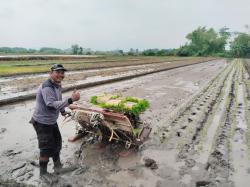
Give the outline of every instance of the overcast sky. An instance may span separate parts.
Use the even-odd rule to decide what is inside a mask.
[[[0,0],[0,46],[35,48],[45,47],[68,48],[73,44],[77,43],[85,48],[91,48],[95,50],[102,50],[138,48],[140,49],[153,48],[174,48],[178,47],[186,42],[185,35],[200,26],[212,27],[218,29],[225,26],[229,27],[233,31],[244,31],[244,25],[250,24],[250,0]]]

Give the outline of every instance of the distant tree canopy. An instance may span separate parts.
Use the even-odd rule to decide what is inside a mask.
[[[238,34],[231,43],[230,46],[232,55],[235,57],[250,57],[250,35],[246,33],[238,33]]]
[[[65,52],[63,50],[55,48],[43,47],[42,48],[41,47],[39,51],[40,53],[49,54],[62,54]]]
[[[129,49],[128,55],[135,56],[139,55],[139,49],[136,49],[130,48],[130,51]]]
[[[71,46],[72,50],[72,52],[74,55],[78,54],[79,48],[78,44],[75,44]]]
[[[71,48],[72,54],[77,55],[84,55],[82,54],[91,55],[92,53],[92,52],[90,48],[87,48],[85,49],[77,44],[75,44],[71,46]]]
[[[0,47],[0,53],[9,53],[20,54],[29,53],[33,53],[37,50],[32,49],[28,49],[19,47],[12,47],[14,48],[6,47]]]
[[[188,39],[188,43],[186,45],[182,46],[178,49],[177,54],[179,56],[207,56],[225,52],[225,47],[227,43],[228,38],[229,38],[231,33],[227,32],[228,28],[223,28],[219,31],[221,32],[217,32],[212,28],[208,29],[205,27],[198,27],[197,29],[187,35],[186,38]]]
[[[173,55],[180,56],[228,56],[228,51],[226,51],[226,46],[230,37],[231,37],[231,32],[229,32],[229,28],[225,27],[221,28],[217,33],[213,28],[199,27],[193,31],[186,36],[188,42],[184,45],[177,49],[148,49],[143,51],[142,54],[146,56],[175,56]]]
[[[65,52],[63,50],[55,48],[43,47],[38,50],[34,49],[29,49],[18,47],[12,47],[14,48],[6,47],[0,47],[0,53],[7,54],[64,54]]]
[[[141,53],[145,56],[173,56],[175,55],[175,51],[177,50],[173,49],[148,49],[146,50],[145,50]]]

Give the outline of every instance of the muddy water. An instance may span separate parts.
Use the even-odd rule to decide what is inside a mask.
[[[216,133],[217,129],[219,126],[224,113],[225,113],[226,108],[226,104],[230,88],[233,74],[231,73],[226,82],[226,83],[225,87],[223,91],[224,93],[218,101],[217,100],[218,104],[217,108],[214,112],[214,116],[210,125],[207,130],[207,131],[206,135],[204,139],[204,143],[202,145],[202,150],[199,157],[198,162],[200,162],[203,164],[207,163],[209,155],[209,154],[212,150],[213,143]]]
[[[80,174],[76,174],[72,173],[61,176],[63,181],[68,181],[74,186],[138,186],[142,185],[147,186],[159,186],[163,185],[174,186],[180,186],[181,182],[177,180],[178,173],[175,168],[183,165],[175,165],[174,157],[176,150],[172,148],[173,154],[166,154],[165,150],[154,141],[154,136],[159,136],[152,133],[151,138],[139,152],[133,154],[126,158],[121,158],[114,154],[113,155],[110,147],[101,150],[97,150],[93,147],[84,149],[85,158],[81,159],[79,164],[88,168]],[[121,93],[124,95],[131,95],[148,99],[151,104],[150,109],[140,116],[154,127],[165,119],[175,108],[179,106],[202,88],[220,71],[226,66],[225,61],[214,61],[209,62],[150,75],[143,77],[117,83],[95,87],[90,89],[81,90],[82,105],[89,106],[88,101],[91,96],[102,92]],[[29,163],[30,160],[36,160],[38,156],[37,142],[35,133],[32,127],[28,122],[34,108],[34,101],[21,103],[0,108],[0,126],[1,130],[0,139],[2,145],[0,149],[0,154],[1,160],[0,164],[1,170],[1,178],[13,179],[35,185],[39,184],[38,173],[38,169]],[[66,165],[75,160],[74,152],[79,149],[80,141],[73,144],[67,142],[67,138],[74,134],[75,123],[71,122],[63,126],[59,125],[63,138],[62,160]],[[147,156],[155,159],[159,167],[156,171],[144,167],[143,158]],[[51,163],[48,170],[53,172]],[[63,119],[59,119],[60,125]],[[63,95],[68,96],[70,92]],[[21,169],[16,169],[24,165]]]
[[[30,78],[34,79],[33,78],[47,77],[49,75],[46,73],[42,73],[40,74],[24,75],[19,75],[8,77],[1,77],[0,79],[0,83],[4,82],[13,81],[13,79],[16,80],[20,80]],[[71,71],[67,72],[67,75],[78,74],[80,74],[84,71]],[[84,70],[85,73],[89,73],[101,71],[98,69],[92,69],[90,70]],[[120,67],[114,67],[110,68],[102,68],[102,70],[117,70],[122,68]],[[140,65],[140,67],[150,67],[155,65],[149,64],[145,65]],[[137,65],[134,66],[130,65],[132,66],[128,66],[125,68],[129,68],[133,69],[139,66]],[[169,63],[171,62],[167,62],[165,63]]]
[[[138,65],[122,67],[118,67],[98,69],[67,72],[67,77],[66,77],[64,86],[66,87],[72,85],[94,82],[95,81],[107,80],[119,77],[131,75],[144,72],[148,72],[166,65],[172,62],[163,62],[161,63],[150,64],[142,65],[138,66]],[[37,86],[43,81],[47,79],[48,73],[44,74],[29,75],[6,77],[0,78],[0,99],[4,99],[34,93]]]
[[[149,72],[163,69],[175,66],[179,66],[194,63],[201,62],[203,61],[196,60],[194,61],[189,61],[169,62],[165,62],[149,64],[146,65],[121,67],[93,70],[73,72],[64,80],[64,86],[67,87],[75,85],[78,85],[86,83],[91,83],[97,80],[100,81],[108,80],[116,78],[124,77],[133,75],[137,75],[141,73],[145,73]],[[16,79],[12,77],[7,79],[8,81],[3,80],[0,84],[0,99],[6,99],[14,97],[19,97],[27,95],[34,94],[36,89],[42,81],[46,79],[43,73],[41,77],[27,77],[21,78]]]
[[[203,94],[200,98],[200,95],[183,114],[179,114],[178,118],[174,122],[174,132],[179,132],[171,138],[168,143],[176,141],[184,140],[185,143],[177,153],[180,160],[175,163],[185,163],[185,166],[178,168],[179,172],[179,177],[184,186],[248,186],[249,182],[250,161],[248,155],[246,135],[248,130],[247,127],[246,114],[248,102],[245,98],[246,92],[243,85],[244,69],[240,60],[234,60],[228,67],[229,71],[221,74],[218,80],[215,80]],[[184,130],[191,127],[191,130]],[[204,110],[204,106],[209,109]],[[192,115],[187,115],[189,111]],[[195,114],[195,118],[190,117]],[[188,120],[189,125],[186,125]]]
[[[230,86],[230,79],[235,72],[231,70],[232,65],[229,65],[228,67],[209,83],[207,87],[196,96],[190,99],[187,103],[183,103],[179,109],[177,107],[177,112],[173,112],[176,114],[169,118],[169,126],[163,123],[161,125],[159,133],[161,135],[163,143],[161,147],[167,155],[172,155],[171,157],[176,159],[171,161],[174,166],[175,164],[175,172],[168,174],[168,178],[175,178],[179,182],[177,186],[188,186],[205,185],[207,176],[205,168],[206,164],[202,164],[202,160],[206,163],[209,154],[208,150],[205,155],[199,154],[201,141],[206,134],[202,131],[207,128],[208,122],[213,115],[214,109],[219,98],[224,97],[223,92],[228,90],[226,85]],[[167,185],[170,182],[166,179],[163,184]],[[211,141],[207,143],[214,143]],[[214,134],[210,136],[216,135]]]
[[[250,169],[250,160],[248,154],[247,146],[246,141],[246,137],[247,125],[245,113],[245,108],[247,107],[247,103],[244,101],[244,97],[246,97],[245,93],[245,89],[243,83],[242,77],[243,76],[239,76],[239,80],[237,82],[238,86],[237,99],[237,109],[234,133],[231,141],[232,147],[232,159],[234,170],[233,174],[232,179],[234,182],[236,187],[247,186],[250,184],[250,179],[249,175]],[[242,69],[241,70],[241,75],[243,74]],[[244,75],[243,75],[244,78],[246,76]]]
[[[67,72],[67,75],[64,86],[68,86],[74,84],[74,85],[79,84],[94,82],[94,81],[107,80],[127,75],[143,72],[152,71],[155,65],[142,65],[140,66],[135,66],[123,67],[107,68],[100,70],[91,70],[79,71]],[[47,74],[27,75],[22,76],[6,78],[0,78],[0,99],[4,99],[34,93],[36,92],[36,88],[40,83],[48,78],[48,72]],[[72,83],[72,77],[73,76],[74,80]],[[166,62],[165,65],[170,62]]]

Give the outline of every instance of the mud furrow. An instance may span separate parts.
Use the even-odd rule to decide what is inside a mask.
[[[173,112],[172,116],[167,120],[164,124],[160,124],[157,131],[161,133],[161,142],[168,140],[173,136],[182,137],[182,138],[188,134],[190,135],[190,133],[184,133],[189,127],[188,131],[192,131],[196,129],[190,129],[195,124],[197,124],[197,120],[201,119],[205,122],[204,117],[209,116],[207,115],[211,110],[211,103],[213,104],[217,100],[218,96],[221,92],[222,88],[224,87],[224,83],[227,78],[229,73],[232,71],[232,67],[228,65],[228,67],[211,81],[207,87],[187,103],[176,110],[179,112]],[[191,139],[195,140],[195,133],[192,133],[193,135]],[[164,125],[168,123],[170,125]]]
[[[223,98],[227,98],[230,85],[232,78],[235,74],[234,70],[230,72],[230,73],[219,88],[215,98],[209,103],[209,107],[208,111],[204,115],[197,124],[197,131],[195,135],[195,139],[193,138],[189,143],[190,149],[184,153],[188,156],[184,159],[185,163],[185,167],[182,168],[183,171],[185,171],[186,176],[183,177],[191,176],[195,180],[191,181],[190,186],[196,186],[194,185],[201,186],[210,183],[209,181],[205,180],[207,177],[206,164],[208,160],[209,154],[212,148],[213,140],[217,129],[220,124],[220,118],[224,112],[225,102]],[[193,161],[193,165],[190,165],[189,161]],[[194,154],[189,154],[192,153]]]
[[[208,171],[209,177],[208,182],[210,185],[208,186],[214,186],[223,185],[232,186],[232,182],[229,179],[230,169],[231,171],[232,167],[230,163],[230,147],[231,129],[233,124],[232,122],[234,117],[235,95],[235,84],[236,72],[233,76],[233,80],[231,86],[230,85],[229,99],[228,97],[229,102],[227,104],[226,109],[219,126],[213,147],[214,147],[208,159],[206,170]],[[197,186],[201,186],[203,185],[199,185],[196,182]],[[224,115],[225,119],[223,120]]]
[[[234,80],[237,73],[237,69],[235,69],[235,63],[233,63],[233,69],[228,75],[223,84],[219,89],[220,90],[216,98],[211,104],[210,112],[205,116],[201,122],[203,128],[202,130],[203,132],[198,133],[195,141],[190,141],[190,150],[185,153],[189,156],[185,160],[185,167],[182,168],[186,172],[186,176],[190,176],[193,180],[186,186],[215,186],[223,180],[227,182],[229,175],[229,169],[228,144],[227,139],[230,134],[229,134],[231,126],[227,124],[229,124],[231,111],[230,111],[233,103],[234,95]],[[190,160],[193,160],[193,164],[190,166]],[[193,150],[194,154],[188,154]],[[226,110],[224,106],[228,106]],[[213,144],[214,139],[215,139],[215,143]],[[227,97],[229,99],[229,105]],[[228,185],[229,183],[225,183]]]
[[[246,126],[242,107],[244,107],[243,100],[244,100],[242,83],[243,69],[241,61],[236,61],[232,64],[234,69],[226,82],[226,86],[221,96],[225,99],[218,99],[215,109],[212,113],[216,113],[216,116],[211,115],[207,118],[212,118],[208,122],[209,129],[205,132],[206,140],[202,146],[202,151],[199,151],[198,146],[194,155],[189,155],[188,163],[186,160],[186,167],[193,168],[188,171],[185,170],[192,179],[188,186],[245,186],[249,183],[247,167],[249,166],[249,160],[246,151],[246,146],[244,142],[244,135]],[[190,165],[190,160],[195,160],[191,166]],[[206,165],[203,164],[207,161]]]
[[[234,71],[232,63],[221,72],[198,94],[194,97],[188,102],[182,105],[182,108],[178,108],[178,112],[174,112],[169,119],[160,125],[154,134],[160,133],[160,139],[155,138],[155,141],[158,141],[159,145],[162,149],[161,154],[168,155],[166,159],[171,160],[171,167],[175,169],[177,173],[173,173],[174,176],[178,175],[180,180],[181,185],[186,185],[190,182],[188,178],[185,178],[187,173],[191,171],[189,170],[197,164],[193,156],[197,151],[195,145],[199,143],[201,139],[200,135],[215,105],[223,91],[222,91],[225,87],[225,83],[230,77]]]
[[[185,150],[186,157],[184,161],[185,161],[185,165],[181,170],[184,175],[183,178],[188,177],[186,176],[191,176],[194,180],[189,183],[189,186],[205,186],[211,183],[211,180],[206,180],[207,176],[208,165],[204,164],[207,162],[209,153],[211,149],[216,130],[218,128],[221,114],[225,105],[225,99],[223,100],[222,98],[227,98],[228,90],[230,86],[231,79],[235,76],[235,72],[233,69],[224,81],[222,85],[218,88],[218,92],[216,93],[216,97],[210,102],[208,111],[204,113],[206,114],[198,121],[196,128],[196,132],[193,139],[189,143],[189,150]],[[214,117],[214,115],[218,108],[222,111]],[[206,141],[203,143],[203,139]]]
[[[247,127],[246,134],[246,138],[248,150],[250,150],[250,80],[249,82],[250,78],[250,70],[249,72],[250,66],[247,65],[245,60],[243,61],[245,66],[243,67],[247,68],[244,70],[248,73],[246,73],[244,79],[243,79],[245,90],[245,100],[244,100],[246,107],[245,105],[245,110],[244,110],[246,114],[245,116],[246,118]],[[249,153],[249,158],[250,156],[250,151],[248,151]]]
[[[74,85],[69,86],[62,88],[62,92],[67,92],[76,89],[84,89],[88,88],[116,82],[127,80],[144,76],[152,74],[160,73],[161,72],[184,67],[194,65],[194,64],[205,63],[209,61],[204,61],[200,60],[202,61],[191,62],[187,61],[180,62],[179,64],[170,64],[166,67],[161,68],[157,69],[158,68],[151,70],[142,72],[129,75],[125,75],[117,77],[104,80],[100,80],[92,82],[82,83]],[[11,103],[15,103],[23,101],[30,100],[35,98],[36,94],[35,92],[31,93],[28,93],[24,95],[17,96],[0,100],[0,106],[2,106],[7,105]]]
[[[221,121],[221,115],[214,121],[214,114],[220,107],[221,113],[225,113],[225,122],[222,123],[220,128],[225,130],[220,130],[216,139],[215,147],[223,147],[220,145],[224,145],[224,137],[227,137],[227,133],[230,128],[228,127],[231,111],[234,101],[234,82],[237,72],[235,62],[228,65],[228,67],[212,80],[208,86],[190,102],[172,119],[172,123],[168,126],[160,126],[158,130],[161,134],[161,142],[164,142],[163,147],[167,147],[168,152],[176,157],[175,163],[176,167],[175,168],[179,173],[181,184],[185,186],[195,186],[214,185],[213,177],[209,175],[215,171],[210,168],[217,168],[213,164],[217,163],[212,161],[214,157],[221,163],[227,164],[229,161],[223,158],[224,154],[220,159],[216,154],[216,149],[208,156],[211,150],[214,137],[218,126],[219,126],[218,122]],[[210,130],[209,138],[206,138],[207,148],[206,152],[202,155],[199,154],[204,136],[212,122],[215,122],[214,126]],[[225,106],[226,100],[225,98],[230,98],[230,102],[226,111],[222,110]],[[203,163],[200,163],[201,158],[203,158]],[[227,154],[230,151],[224,150]],[[195,178],[196,179],[191,181],[191,178]],[[228,180],[228,174],[226,178]],[[202,157],[205,155],[205,158]],[[229,173],[228,169],[227,173]]]
[[[231,175],[231,179],[236,187],[247,186],[248,186],[250,182],[249,173],[250,162],[249,157],[247,151],[248,151],[247,146],[246,138],[247,126],[247,119],[246,121],[247,113],[247,109],[246,111],[248,101],[244,98],[246,98],[246,86],[244,83],[246,78],[246,74],[245,67],[241,64],[243,63],[239,63],[239,68],[240,70],[237,82],[238,89],[236,90],[238,91],[236,97],[236,104],[237,110],[235,118],[235,123],[234,127],[231,141],[232,149],[232,153],[231,153],[233,169],[234,169]]]
[[[250,146],[250,84],[245,75],[245,68],[240,60],[234,60],[227,68],[216,76],[204,90],[182,106],[182,108],[168,119],[170,125],[160,125],[157,133],[161,133],[160,145],[163,149],[165,154],[168,154],[168,158],[174,163],[171,164],[175,172],[173,176],[179,180],[178,184],[181,186],[247,186],[250,182],[249,176],[250,170],[250,162],[248,153]]]

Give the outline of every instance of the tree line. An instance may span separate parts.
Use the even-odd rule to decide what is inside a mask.
[[[63,54],[86,55],[98,54],[105,55],[128,55],[135,56],[139,55],[150,56],[210,56],[233,57],[250,58],[250,36],[249,27],[245,26],[248,32],[230,32],[230,29],[226,27],[221,28],[218,32],[214,28],[201,27],[201,26],[196,29],[190,33],[186,35],[187,42],[183,45],[178,48],[174,49],[146,49],[140,52],[139,49],[135,49],[131,48],[128,52],[123,52],[125,51],[119,49],[110,51],[94,51],[89,48],[84,48],[78,44],[74,44],[69,48],[64,50],[60,49],[47,47],[43,47],[39,49],[29,49],[18,47],[11,48],[9,47],[0,47],[0,54]]]
[[[148,49],[142,52],[143,55],[150,56],[168,56],[166,55],[173,56],[214,56],[229,57],[233,57],[250,58],[250,32],[230,32],[230,29],[226,27],[221,28],[219,31],[215,31],[213,28],[199,27],[193,31],[186,36],[187,42],[183,45],[176,49],[161,50],[157,49]],[[249,30],[247,25],[246,28]]]
[[[217,33],[213,28],[199,27],[197,29],[187,35],[186,37],[188,41],[187,43],[176,50],[176,56],[213,56],[234,57],[250,57],[250,34],[241,32],[229,32],[229,28],[225,27],[221,28]]]

